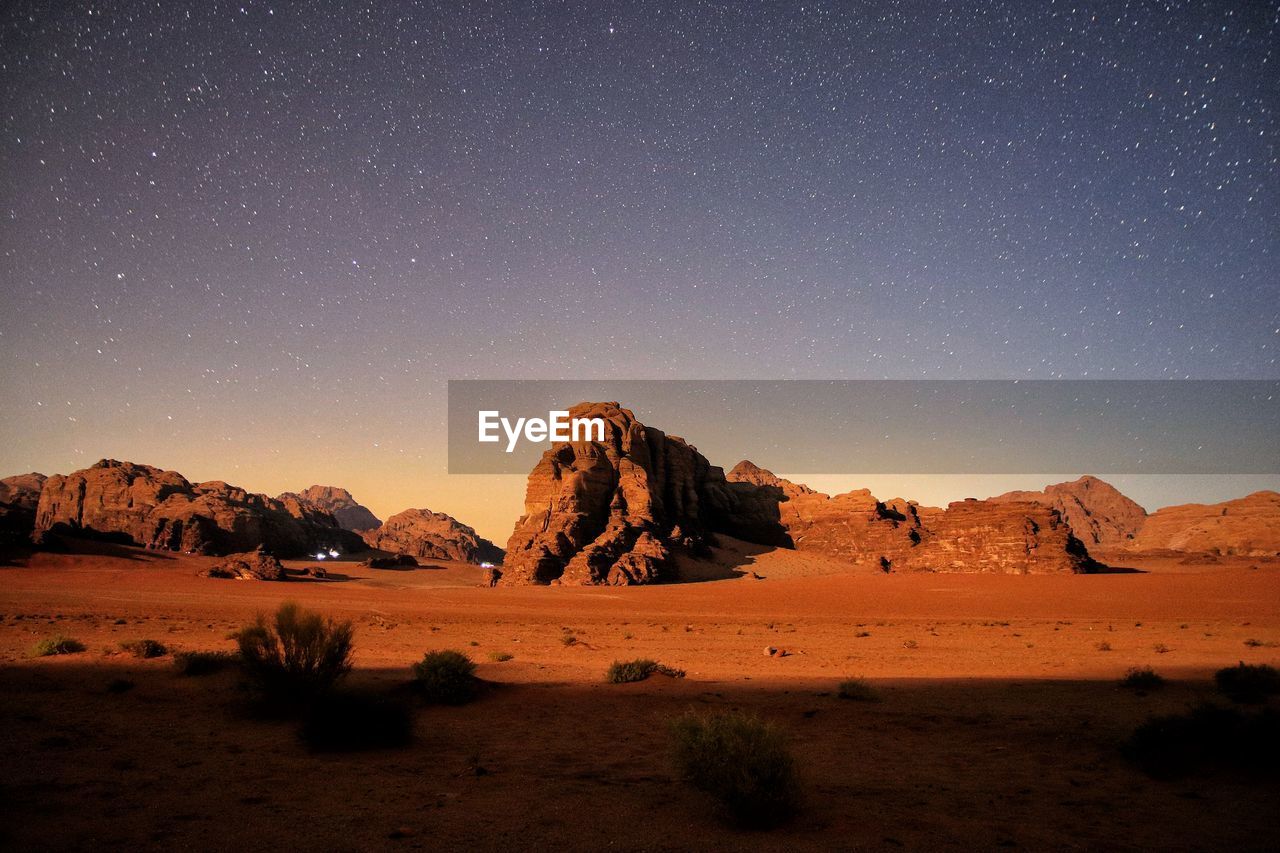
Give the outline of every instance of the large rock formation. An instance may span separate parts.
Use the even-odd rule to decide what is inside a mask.
[[[661,580],[668,569],[673,546],[697,551],[707,545],[715,530],[766,544],[786,544],[786,535],[778,521],[775,487],[728,483],[723,473],[683,439],[641,424],[630,411],[612,403],[581,404],[571,409],[571,417],[602,418],[607,426],[603,442],[562,442],[546,452],[528,478],[524,511],[508,542],[501,583],[631,584]]]
[[[364,550],[361,538],[339,527],[333,517],[293,502],[284,502],[217,481],[192,484],[177,472],[116,460],[103,460],[88,468],[66,476],[56,475],[46,480],[37,509],[33,538],[39,543],[61,534],[101,538],[145,547],[204,554],[222,554],[251,551],[261,546],[280,556],[302,555],[319,549]]]
[[[338,487],[314,485],[299,493],[285,492],[276,499],[286,503],[295,502],[302,507],[331,515],[343,529],[360,532],[377,528],[382,522],[367,508],[357,502],[348,490]]]
[[[951,503],[946,510],[931,517],[918,545],[889,558],[889,566],[895,570],[1010,574],[1088,572],[1101,567],[1089,557],[1087,549],[1055,509],[1036,502],[997,502],[968,499]]]
[[[37,473],[10,476],[0,480],[0,545],[11,545],[29,543],[33,531],[39,498],[46,479],[45,475]]]
[[[748,462],[741,463],[727,476],[682,439],[644,425],[616,402],[576,405],[571,416],[604,418],[607,428],[604,442],[562,442],[546,452],[528,478],[524,513],[509,540],[501,583],[636,584],[663,580],[674,548],[698,552],[722,533],[757,543],[808,550],[889,570],[988,571],[1083,571],[1091,566],[1087,553],[1053,509],[1033,503],[964,502],[945,511],[920,507],[906,500],[879,501],[864,489],[832,497],[781,478]]]
[[[418,557],[476,563],[500,563],[503,559],[503,551],[488,540],[481,538],[474,529],[443,513],[436,513],[426,509],[409,509],[393,516],[377,528],[362,533],[365,543],[371,548]]]
[[[1164,549],[1248,556],[1280,556],[1280,494],[1273,491],[1259,491],[1245,497],[1216,504],[1187,504],[1162,508],[1151,514],[1128,547],[1133,550],[1157,550]]]
[[[1042,491],[1013,491],[991,498],[995,502],[1034,502],[1056,509],[1077,536],[1089,547],[1120,547],[1132,540],[1145,523],[1147,516],[1145,509],[1108,483],[1095,477],[1086,475],[1074,481],[1049,485]]]

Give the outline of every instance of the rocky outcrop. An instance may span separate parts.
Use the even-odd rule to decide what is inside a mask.
[[[1087,475],[1074,481],[1049,485],[1042,491],[1013,491],[991,498],[995,502],[1033,502],[1054,508],[1088,547],[1120,547],[1132,540],[1143,526],[1147,518],[1146,510],[1108,483],[1096,477]]]
[[[864,489],[831,496],[779,477],[745,460],[729,471],[728,480],[739,483],[749,483],[763,490],[776,490],[779,502],[777,509],[780,522],[787,532],[790,545],[798,550],[812,551],[856,563],[881,564],[882,558],[896,559],[920,543],[924,533],[917,504],[900,499],[883,502]]]
[[[0,480],[0,545],[29,544],[34,528],[36,513],[40,495],[47,478],[43,474],[32,473],[8,477]]]
[[[314,485],[299,493],[285,492],[276,499],[287,504],[294,503],[307,509],[331,515],[342,528],[355,532],[361,532],[379,527],[382,522],[367,508],[357,502],[348,490],[338,487]]]
[[[509,541],[500,584],[639,584],[664,580],[674,549],[698,553],[722,533],[760,544],[797,548],[890,570],[1041,572],[1086,570],[1092,565],[1085,550],[1055,510],[1033,503],[965,502],[942,511],[899,499],[880,501],[864,489],[830,497],[744,461],[726,475],[682,439],[644,425],[616,402],[574,406],[572,417],[601,417],[606,423],[605,441],[560,443],[545,453],[528,478],[524,511]]]
[[[295,503],[290,504],[219,481],[192,484],[177,472],[117,460],[103,460],[90,467],[66,476],[56,475],[45,481],[37,509],[33,539],[43,543],[62,534],[99,538],[151,548],[214,555],[251,551],[261,546],[280,556],[294,556],[332,548],[342,551],[364,550],[361,538],[339,527],[332,516]]]
[[[409,556],[474,563],[498,563],[503,561],[503,551],[488,540],[481,538],[474,529],[445,514],[423,509],[409,509],[395,515],[375,529],[363,532],[362,536],[368,547]]]
[[[1140,551],[1168,550],[1248,556],[1280,556],[1280,494],[1273,491],[1259,491],[1242,498],[1215,504],[1187,504],[1162,508],[1150,515],[1127,548]]]
[[[888,567],[892,570],[1012,574],[1089,572],[1100,568],[1056,509],[1037,502],[968,500],[950,503],[946,510],[930,519],[917,546],[889,557]]]
[[[278,558],[260,548],[246,553],[230,555],[226,559],[207,570],[204,575],[211,578],[218,578],[244,580],[280,581],[287,580],[287,573]]]
[[[786,544],[786,533],[778,522],[776,487],[728,482],[723,473],[683,439],[641,424],[630,411],[614,403],[584,403],[571,408],[571,417],[602,418],[607,426],[603,442],[564,442],[545,452],[528,478],[524,512],[507,543],[507,554],[499,584],[644,584],[664,579],[674,547],[698,552],[712,542],[717,531],[765,544]]]
[[[745,461],[731,471],[728,478],[781,492],[780,518],[797,550],[817,552],[856,564],[878,567],[885,571],[920,571],[1026,573],[1086,571],[1094,567],[1085,547],[1073,535],[1070,527],[1053,508],[1033,502],[967,500],[953,503],[944,511],[899,498],[881,501],[865,489],[829,496],[784,479]]]

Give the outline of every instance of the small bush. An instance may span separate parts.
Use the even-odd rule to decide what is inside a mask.
[[[1149,667],[1139,667],[1130,668],[1120,682],[1121,686],[1127,688],[1135,690],[1141,693],[1158,689],[1164,687],[1165,679]]]
[[[718,798],[736,823],[752,828],[766,828],[780,824],[793,815],[799,804],[799,787],[794,763],[783,732],[777,727],[754,716],[735,711],[701,715],[691,711],[675,719],[671,725],[676,766],[686,781]]]
[[[1095,648],[1100,652],[1108,652],[1112,650],[1110,643],[1106,641],[1102,641],[1095,644]]]
[[[510,653],[497,651],[490,652],[488,656],[490,661],[495,662],[504,662],[512,660],[514,656]]]
[[[37,657],[65,655],[79,653],[85,651],[85,645],[76,639],[62,635],[57,635],[40,640],[34,647],[32,654]]]
[[[572,646],[578,643],[578,639],[575,635],[566,633],[561,638],[561,643],[566,646]]]
[[[280,699],[303,700],[326,691],[350,670],[354,632],[350,622],[336,622],[304,609],[292,602],[284,602],[278,609],[271,623],[261,614],[255,623],[239,632],[237,639],[246,671],[268,697]]]
[[[149,659],[163,656],[169,652],[162,643],[149,639],[140,640],[120,643],[121,649],[130,653],[137,658]]]
[[[474,699],[478,688],[478,682],[474,674],[477,665],[465,654],[451,649],[427,652],[422,661],[413,665],[417,689],[426,701],[437,704],[456,705],[464,704]]]
[[[1123,754],[1150,775],[1159,778],[1173,778],[1216,767],[1260,772],[1274,776],[1280,766],[1280,713],[1268,709],[1251,715],[1237,709],[1203,705],[1186,714],[1155,717],[1140,725],[1122,746]]]
[[[1215,682],[1219,691],[1234,701],[1245,703],[1261,703],[1267,698],[1280,692],[1280,672],[1267,664],[1249,665],[1242,662],[1237,665],[1219,670],[1215,675]]]
[[[238,655],[230,652],[220,651],[182,651],[174,653],[173,657],[175,668],[180,675],[189,676],[203,676],[216,673],[238,664],[240,660]]]
[[[310,706],[300,731],[301,737],[311,750],[318,752],[341,752],[402,747],[412,740],[412,712],[405,702],[391,697],[364,691],[338,690],[319,696]]]
[[[684,671],[663,665],[650,659],[637,659],[625,662],[617,661],[613,662],[606,673],[606,681],[613,684],[638,682],[645,680],[655,673],[674,678],[682,678],[686,675]]]
[[[845,700],[871,702],[879,701],[880,697],[874,689],[862,679],[848,679],[839,684],[837,692],[838,697]]]

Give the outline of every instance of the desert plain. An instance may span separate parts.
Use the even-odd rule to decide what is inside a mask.
[[[1151,778],[1125,759],[1119,746],[1142,721],[1214,699],[1213,671],[1238,662],[1280,664],[1280,558],[1098,555],[1128,573],[1023,575],[851,572],[815,554],[748,544],[724,537],[709,559],[680,561],[681,584],[613,587],[487,587],[479,566],[442,560],[394,571],[330,561],[326,580],[301,575],[310,561],[285,561],[293,576],[287,583],[235,582],[199,576],[217,559],[83,541],[63,552],[23,551],[9,557],[0,572],[0,843],[8,849],[436,850],[949,849],[1267,850],[1280,848],[1276,780],[1211,769],[1172,780]],[[431,649],[458,649],[476,660],[484,690],[470,705],[416,708],[410,746],[334,755],[309,751],[293,722],[249,714],[236,672],[181,676],[169,654],[144,661],[122,651],[119,643],[153,638],[173,650],[234,650],[233,632],[286,599],[355,625],[355,666],[347,681],[389,691],[410,680],[410,665]],[[803,786],[803,807],[790,823],[767,832],[739,829],[722,819],[714,799],[683,784],[670,759],[669,719],[689,709],[745,709],[781,726],[790,738]],[[644,657],[684,670],[685,678],[653,677],[635,684],[604,683],[611,662]],[[32,645],[53,633],[73,636],[87,647],[79,654],[32,658]],[[1149,665],[1168,680],[1165,688],[1144,693],[1119,686],[1126,670]],[[842,700],[836,686],[847,678],[863,678],[877,701]]]

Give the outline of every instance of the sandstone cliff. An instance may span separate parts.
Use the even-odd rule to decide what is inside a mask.
[[[722,472],[684,440],[638,422],[632,412],[614,403],[581,404],[570,409],[573,417],[601,417],[607,425],[604,442],[565,442],[547,450],[528,478],[524,512],[509,539],[501,583],[632,584],[663,580],[674,547],[697,551],[708,546],[717,531],[765,544],[784,544],[787,536],[778,521],[777,498],[769,491],[775,487],[729,483]]]
[[[280,556],[302,555],[320,549],[363,550],[359,537],[339,527],[333,517],[295,503],[283,502],[218,481],[192,484],[177,472],[116,460],[103,460],[88,468],[65,476],[55,475],[46,480],[37,508],[33,538],[40,543],[62,534],[102,538],[145,547],[204,554],[223,554],[252,551],[261,546]]]
[[[491,542],[482,538],[470,527],[443,513],[436,513],[426,509],[409,509],[395,515],[375,529],[365,531],[361,534],[366,544],[371,548],[417,557],[475,563],[500,563],[503,559],[503,551]]]
[[[367,508],[357,502],[348,490],[338,487],[314,485],[299,493],[286,492],[276,498],[283,502],[295,502],[302,507],[331,515],[342,528],[355,532],[361,532],[377,528],[382,522]]]
[[[1162,508],[1151,514],[1128,547],[1133,550],[1153,550],[1168,549],[1192,552],[1208,552],[1226,555],[1259,556],[1280,556],[1280,494],[1272,491],[1260,491],[1245,497],[1216,504],[1187,504]]]

